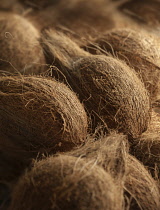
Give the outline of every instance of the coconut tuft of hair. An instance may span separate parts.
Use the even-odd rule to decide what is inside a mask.
[[[81,209],[88,210],[119,210],[123,209],[119,205],[120,198],[118,193],[117,187],[109,173],[105,172],[102,168],[97,166],[94,161],[85,161],[80,158],[73,157],[65,155],[59,155],[56,157],[51,157],[47,159],[37,162],[31,170],[32,171],[27,172],[20,178],[18,183],[13,191],[12,198],[12,202],[9,209],[11,210],[30,209],[39,209],[43,210],[47,209],[49,210],[54,209],[64,210],[62,209],[70,210],[74,209],[81,210]]]
[[[53,71],[53,76],[65,81],[66,79],[74,91],[78,94],[80,99],[84,104],[89,115],[92,115],[92,121],[93,129],[100,122],[110,129],[117,129],[132,137],[138,136],[147,129],[148,123],[150,119],[150,102],[149,95],[144,86],[144,85],[137,76],[134,70],[128,67],[124,62],[110,56],[98,55],[92,55],[79,48],[73,41],[62,33],[50,30],[42,37],[42,41],[46,57],[49,63],[52,63],[58,67],[62,72],[57,74],[57,71]]]
[[[158,93],[158,87],[160,75],[160,61],[159,63],[160,55],[160,51],[158,47],[158,42],[155,36],[150,35],[143,31],[133,30],[129,28],[125,29],[126,28],[118,28],[107,32],[106,34],[100,36],[92,43],[87,47],[86,46],[86,50],[94,54],[99,54],[103,53],[106,54],[108,53],[113,55],[113,56],[125,61],[127,65],[134,69],[137,73],[137,75],[145,85],[146,88],[149,92],[152,98],[154,99]]]
[[[128,145],[126,136],[122,134],[118,134],[118,133],[114,131],[108,135],[101,134],[98,138],[93,136],[89,136],[85,144],[66,153],[68,154],[66,155],[83,158],[85,160],[89,161],[93,161],[99,166],[105,170],[105,171],[111,175],[114,180],[115,184],[116,183],[120,198],[119,205],[123,210],[124,204],[124,184],[126,177],[126,157],[128,149]]]
[[[87,132],[87,117],[83,106],[79,101],[75,93],[74,93],[65,85],[52,79],[48,79],[43,77],[20,76],[0,77],[0,135],[0,148],[4,157],[8,159],[20,159],[20,162],[26,159],[27,160],[34,158],[43,153],[47,154],[54,153],[58,151],[65,151],[69,150],[78,144],[82,144],[85,140]]]
[[[96,134],[87,137],[87,139],[84,145],[78,146],[67,153],[67,155],[70,155],[76,157],[80,157],[89,160],[93,160],[97,163],[96,164],[102,167],[115,178],[115,180],[122,182],[123,179],[125,175],[126,170],[126,166],[125,162],[128,149],[127,137],[125,135],[118,133],[114,131],[107,135],[105,135],[101,133],[97,138]]]
[[[26,19],[23,17],[16,14],[11,13],[7,12],[0,12],[0,40],[1,44],[0,59],[0,70],[16,74],[39,74],[45,71],[46,71],[46,63],[42,48],[39,42],[40,35],[38,30]]]

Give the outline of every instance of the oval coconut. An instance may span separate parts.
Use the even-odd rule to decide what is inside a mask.
[[[159,81],[160,75],[160,61],[159,63],[160,55],[160,51],[158,47],[158,42],[156,42],[156,38],[144,32],[128,29],[120,28],[122,29],[116,29],[109,32],[95,40],[94,44],[89,46],[87,50],[94,54],[101,53],[105,53],[106,51],[116,57],[123,60],[132,68],[136,71],[140,79],[144,82],[145,86],[150,93],[153,98],[157,95]],[[97,45],[100,47],[93,47]]]
[[[63,80],[67,79],[70,85],[79,96],[80,100],[83,101],[88,113],[92,115],[92,122],[93,128],[96,127],[99,122],[103,123],[110,129],[117,129],[132,137],[138,136],[145,131],[148,125],[150,105],[149,96],[144,86],[135,73],[134,70],[130,69],[126,64],[112,57],[108,57],[103,55],[91,55],[81,49],[65,35],[50,30],[47,34],[47,38],[43,38],[44,47],[48,56],[48,62],[52,63],[61,69],[62,73],[57,75],[57,71],[53,71],[53,76]]]
[[[42,48],[41,47],[39,41],[40,36],[38,30],[26,19],[16,14],[1,12],[0,13],[0,45],[1,49],[0,54],[0,70],[1,70],[13,73],[30,74],[38,74],[42,72],[46,69],[46,63]]]
[[[72,157],[65,155],[61,155],[57,157],[51,157],[45,160],[43,160],[35,164],[31,171],[25,174],[19,181],[13,192],[12,198],[12,202],[9,210],[31,209],[50,210],[52,209],[57,210],[71,210],[75,209],[80,210],[120,210],[118,201],[120,200],[118,191],[112,177],[101,168],[95,165],[93,161],[87,162],[79,158]]]
[[[54,80],[38,77],[7,77],[0,77],[0,148],[2,156],[11,161],[12,159],[22,161],[29,160],[39,154],[48,153],[54,153],[58,151],[67,151],[74,147],[75,145],[83,143],[86,137],[87,129],[87,117],[83,107],[74,93],[65,85]]]
[[[127,160],[127,168],[128,172],[126,176],[125,187],[127,194],[126,192],[126,197],[130,205],[129,209],[132,210],[156,210],[160,209],[160,198],[159,194],[160,194],[157,183],[155,181],[142,164],[134,157],[130,155],[128,155]]]
[[[106,137],[101,136],[96,142],[92,140],[88,142],[83,146],[67,153],[72,156],[79,157],[89,160],[94,160],[98,166],[103,167],[105,171],[111,174],[117,184],[121,190],[121,197],[125,196],[125,209],[138,210],[145,209],[149,210],[150,209],[159,209],[160,205],[160,200],[158,187],[155,181],[144,167],[138,160],[127,153],[128,148],[127,147],[126,137],[121,134],[113,133]],[[119,205],[122,206],[123,202]]]

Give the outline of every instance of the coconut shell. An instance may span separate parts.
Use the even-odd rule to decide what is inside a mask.
[[[43,160],[35,164],[31,171],[27,173],[20,179],[15,188],[13,193],[11,206],[10,206],[9,210],[32,209],[48,210],[52,209],[57,210],[73,210],[71,209],[84,210],[116,210],[114,209],[120,210],[119,201],[120,200],[118,191],[116,186],[111,176],[93,162],[87,162],[79,158],[72,157],[65,155],[61,155],[57,157],[51,157],[45,160]]]
[[[47,34],[48,37],[43,39],[44,46],[45,50],[48,55],[50,62],[52,61],[54,65],[58,66],[62,72],[57,75],[56,71],[52,72],[53,76],[63,80],[67,79],[68,82],[74,91],[78,94],[80,99],[84,104],[89,115],[92,115],[92,127],[95,128],[100,122],[110,129],[117,129],[132,137],[138,136],[147,129],[148,124],[150,117],[149,118],[150,105],[149,96],[144,86],[137,76],[135,72],[124,63],[119,60],[112,57],[101,55],[91,55],[81,49],[65,35],[50,30]]]
[[[156,40],[155,36],[150,35],[145,32],[140,32],[135,30],[120,28],[121,29],[116,29],[109,32],[97,39],[94,43],[95,46],[98,45],[99,47],[93,47],[92,43],[87,50],[94,54],[107,52],[118,58],[123,60],[132,68],[136,71],[140,79],[144,82],[145,86],[153,99],[157,95],[159,87],[158,87],[160,75],[160,61],[159,63],[160,55],[160,51],[158,47],[158,43]]]
[[[32,74],[38,74],[45,71],[46,69],[46,63],[44,55],[38,39],[40,38],[40,36],[38,30],[26,19],[16,14],[9,13],[5,12],[0,12],[0,41],[1,45],[0,58],[0,70],[6,71],[11,73]]]
[[[11,161],[13,158],[13,162],[18,159],[23,162],[26,158],[27,161],[38,156],[38,154],[47,153],[54,153],[58,151],[67,151],[74,147],[75,145],[83,143],[86,137],[87,129],[87,117],[83,107],[74,93],[65,85],[54,80],[40,77],[18,77],[20,76],[10,77],[0,77],[0,149],[2,152],[2,156]]]
[[[130,204],[129,210],[149,210],[154,209],[152,210],[160,209],[160,198],[159,194],[160,194],[157,184],[142,164],[134,157],[130,155],[129,155],[127,159],[127,165],[128,172],[126,176],[125,187],[127,193],[126,194],[127,199]]]

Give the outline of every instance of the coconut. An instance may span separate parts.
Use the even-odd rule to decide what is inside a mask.
[[[159,177],[160,175],[160,133],[146,132],[140,137],[140,138],[136,140],[132,146],[132,152],[137,158],[143,162],[143,164],[149,167],[151,171],[154,169],[156,169],[158,173]]]
[[[127,160],[127,168],[128,172],[126,176],[125,187],[127,193],[126,194],[127,199],[130,204],[130,210],[136,210],[134,209],[141,210],[149,210],[154,209],[152,210],[160,209],[160,198],[159,194],[160,194],[158,187],[155,181],[148,172],[142,164],[134,157],[130,155],[128,155]]]
[[[157,113],[153,111],[152,110],[151,121],[150,125],[148,129],[145,133],[144,133],[137,139],[135,139],[131,146],[131,151],[133,155],[137,158],[146,166],[147,166],[154,176],[157,175],[160,177],[160,115]]]
[[[118,210],[122,209],[119,205],[120,197],[116,185],[113,180],[109,173],[106,173],[103,169],[99,167],[92,161],[87,162],[79,158],[72,157],[65,155],[60,155],[56,157],[51,157],[45,160],[43,160],[35,164],[31,171],[25,174],[19,181],[13,192],[11,205],[9,209],[11,210],[30,209],[39,209],[44,210],[49,209],[70,210],[74,209],[81,210],[113,210],[117,209]]]
[[[93,139],[89,141],[83,146],[67,153],[72,156],[79,157],[89,160],[94,160],[98,166],[104,167],[105,171],[112,175],[112,176],[119,187],[124,188],[120,190],[122,194],[124,191],[125,200],[125,209],[129,209],[133,210],[138,209],[159,209],[160,205],[160,201],[158,187],[156,183],[149,173],[139,161],[135,158],[127,153],[128,148],[127,146],[126,137],[121,134],[113,133],[108,136],[101,136],[96,143]],[[123,194],[120,195],[123,197]]]
[[[91,44],[87,50],[94,54],[101,53],[105,53],[107,52],[118,58],[123,60],[131,67],[136,71],[140,79],[144,82],[145,86],[150,93],[153,98],[157,95],[158,91],[158,86],[160,75],[160,61],[159,63],[160,55],[160,51],[158,47],[157,48],[158,44],[154,35],[150,35],[145,32],[128,29],[120,28],[121,29],[116,29],[109,32],[95,40],[95,44]],[[97,45],[100,47],[93,47],[93,45]]]
[[[99,122],[103,124],[110,129],[117,129],[132,137],[138,136],[145,131],[148,125],[150,105],[149,96],[144,86],[135,73],[135,72],[124,63],[119,60],[112,57],[101,55],[91,55],[81,49],[67,37],[61,33],[52,30],[46,33],[48,34],[43,39],[43,45],[48,62],[59,67],[62,73],[55,71],[52,72],[53,76],[65,81],[66,79],[75,92],[78,94],[80,99],[84,104],[89,115],[92,115],[92,127],[95,128]]]
[[[0,77],[0,99],[1,97],[0,105],[0,149],[2,156],[10,162],[13,161],[13,164],[19,164],[22,162],[27,161],[26,166],[31,158],[36,158],[38,154],[47,154],[54,153],[58,151],[68,151],[76,145],[84,142],[86,137],[87,129],[87,117],[83,106],[79,101],[76,95],[68,88],[63,84],[54,80],[41,77],[34,77],[28,76],[24,77],[20,76],[10,77]],[[4,178],[7,179],[5,171],[1,176],[5,175]]]
[[[106,136],[104,135],[100,135],[98,140],[96,136],[89,136],[88,139],[84,145],[74,149],[71,151],[67,152],[67,155],[73,156],[78,158],[79,157],[80,157],[88,161],[95,161],[98,166],[102,167],[105,171],[111,175],[119,190],[119,195],[121,199],[121,203],[119,200],[119,205],[123,210],[124,204],[124,185],[126,173],[126,157],[128,148],[126,136],[122,135],[124,134],[119,134],[115,132],[112,132],[112,133]]]
[[[26,19],[16,14],[9,13],[5,12],[0,12],[0,41],[1,45],[0,58],[0,70],[2,70],[13,73],[30,74],[38,74],[42,72],[46,69],[46,64],[42,49],[38,40],[40,36],[38,30]]]

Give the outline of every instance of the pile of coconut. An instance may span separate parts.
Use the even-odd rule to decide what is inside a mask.
[[[83,0],[39,0],[1,0],[0,7],[0,157],[0,210],[123,210],[160,210],[160,53],[158,31],[160,20],[157,9],[160,4],[157,0],[150,0],[138,2],[138,1],[96,0],[87,1]],[[152,14],[152,18],[148,18],[147,14]],[[157,19],[156,25],[152,23]]]

